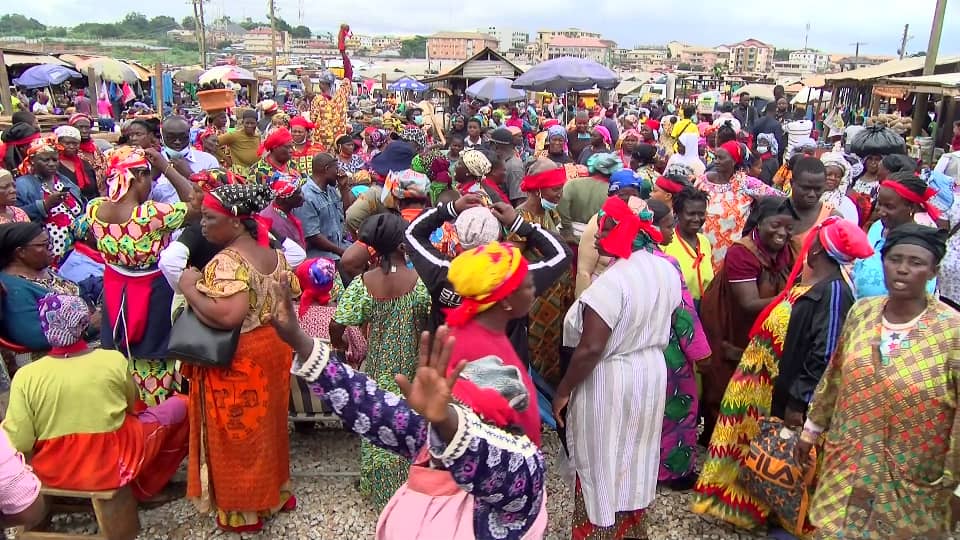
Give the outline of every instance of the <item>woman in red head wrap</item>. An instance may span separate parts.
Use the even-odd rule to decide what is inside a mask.
[[[718,147],[713,168],[697,179],[694,186],[707,193],[709,198],[703,232],[713,247],[713,264],[715,271],[719,269],[729,247],[738,239],[745,224],[754,198],[758,196],[781,195],[780,192],[768,186],[758,179],[747,176],[743,165],[746,149],[742,144],[735,141],[728,141]]]
[[[312,140],[311,132],[316,126],[305,118],[299,115],[291,118],[289,124],[289,128],[293,142],[291,156],[298,170],[308,175],[311,170],[313,157],[317,154],[323,152],[325,148],[319,143]]]
[[[293,146],[294,142],[291,131],[284,127],[274,129],[262,143],[258,152],[261,158],[251,169],[247,176],[248,180],[269,185],[277,173],[282,176],[305,177],[307,172],[299,169],[293,156]]]

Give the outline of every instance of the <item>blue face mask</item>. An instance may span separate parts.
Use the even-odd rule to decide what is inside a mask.
[[[591,137],[589,133],[581,133],[579,134],[578,135],[578,139],[590,139],[590,137]]]
[[[188,154],[189,150],[189,145],[182,150],[178,151],[164,145],[162,150],[165,156],[169,159],[179,159],[184,158]]]
[[[423,117],[418,115],[413,118],[415,124],[418,125],[418,126],[423,124]]]
[[[545,210],[550,211],[554,210],[558,207],[558,203],[555,203],[543,198],[540,199],[542,208]]]

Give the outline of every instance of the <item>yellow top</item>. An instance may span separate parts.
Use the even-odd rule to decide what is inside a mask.
[[[714,273],[712,262],[712,248],[706,236],[698,233],[699,246],[691,246],[681,239],[680,234],[675,234],[671,243],[662,248],[665,253],[675,258],[679,263],[688,288],[694,300],[700,300],[704,291],[713,279]]]

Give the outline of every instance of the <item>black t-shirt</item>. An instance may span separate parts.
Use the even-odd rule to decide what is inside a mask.
[[[194,267],[202,270],[212,259],[220,251],[221,247],[210,243],[202,234],[200,222],[190,222],[184,229],[177,241],[185,245],[189,251],[188,263],[188,267]]]

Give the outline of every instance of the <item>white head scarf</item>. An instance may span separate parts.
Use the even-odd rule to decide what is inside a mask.
[[[824,166],[834,166],[842,169],[842,176],[837,188],[831,191],[824,191],[821,197],[821,201],[832,205],[835,209],[839,208],[842,201],[846,194],[851,181],[851,164],[847,161],[842,153],[834,152],[828,152],[821,155],[821,160]]]
[[[684,150],[683,154],[675,154],[673,161],[687,166],[695,170],[697,169],[696,162],[702,164],[699,155],[699,136],[694,133],[685,132],[678,137],[678,141],[683,145]]]

